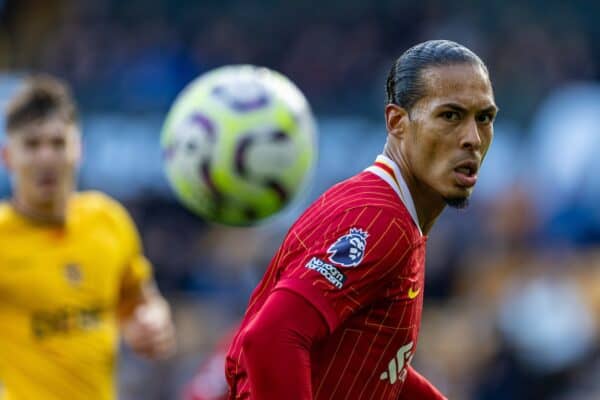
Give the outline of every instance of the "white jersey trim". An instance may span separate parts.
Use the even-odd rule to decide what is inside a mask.
[[[415,205],[409,189],[397,165],[394,161],[383,155],[379,155],[376,160],[390,167],[394,171],[395,177],[398,183],[391,177],[389,173],[376,165],[372,165],[364,170],[368,171],[379,177],[391,186],[407,209],[413,220],[421,235],[423,234],[420,227]]]

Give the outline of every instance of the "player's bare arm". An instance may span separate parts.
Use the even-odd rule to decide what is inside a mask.
[[[154,281],[145,283],[133,292],[129,291],[127,296],[122,297],[120,305],[120,316],[122,327],[122,335],[125,342],[137,353],[143,356],[154,359],[163,359],[172,355],[175,350],[175,332],[171,317],[170,307],[157,288]]]

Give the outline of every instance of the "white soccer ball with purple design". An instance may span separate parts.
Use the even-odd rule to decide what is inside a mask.
[[[191,210],[209,220],[229,225],[249,225],[268,217],[282,209],[305,187],[316,158],[316,126],[309,104],[298,88],[285,76],[266,68],[247,65],[222,67],[207,73],[190,83],[177,98],[166,119],[162,132],[161,143],[167,177],[178,198]]]

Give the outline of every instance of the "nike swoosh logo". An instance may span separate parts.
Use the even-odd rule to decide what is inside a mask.
[[[417,297],[418,296],[420,292],[420,288],[417,288],[415,291],[411,286],[408,291],[408,295],[409,299],[413,299]]]

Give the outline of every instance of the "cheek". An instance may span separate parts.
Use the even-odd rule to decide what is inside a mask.
[[[438,138],[434,138],[423,143],[419,149],[421,153],[414,156],[418,159],[418,170],[417,174],[421,180],[429,186],[438,190],[444,190],[451,181],[452,177],[449,158],[452,153],[452,146],[445,141]]]
[[[444,150],[443,142],[440,139],[436,133],[429,133],[427,134],[422,134],[417,140],[414,157],[418,162],[419,168],[424,169],[430,174],[435,173],[440,167],[444,160],[443,158]]]
[[[411,164],[415,174],[423,180],[433,183],[432,180],[437,179],[446,171],[448,162],[447,157],[453,144],[451,143],[452,133],[447,130],[448,126],[442,126],[434,120],[427,120],[421,119],[414,128],[409,145]]]
[[[66,170],[71,168],[77,164],[78,157],[78,153],[70,145],[62,149],[58,149],[54,150],[53,160],[53,166],[62,168]]]
[[[35,163],[36,159],[35,155],[28,151],[18,151],[20,152],[15,152],[11,158],[11,163],[14,171],[18,173],[25,173],[35,168]]]
[[[80,160],[80,156],[77,152],[69,157],[68,163],[68,167],[71,168],[76,168],[79,166]]]
[[[493,131],[488,133],[483,136],[485,139],[482,150],[482,156],[484,159],[493,141]]]
[[[69,165],[73,166],[77,166],[79,163],[81,159],[82,153],[81,148],[78,142],[73,142],[68,146],[67,151],[68,161]]]

